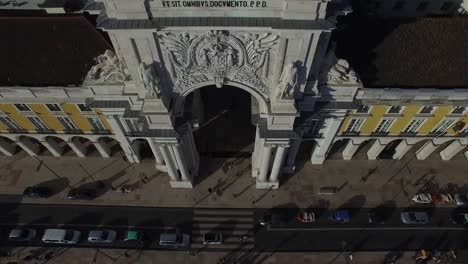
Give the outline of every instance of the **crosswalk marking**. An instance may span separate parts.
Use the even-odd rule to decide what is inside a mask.
[[[203,251],[224,251],[239,250],[240,248],[243,250],[249,250],[254,248],[255,244],[255,240],[252,234],[255,224],[254,210],[244,209],[194,209],[193,214],[192,228],[191,247],[193,249]],[[218,245],[203,245],[203,234],[207,232],[218,232],[223,234],[223,243]],[[247,238],[242,238],[247,235]]]

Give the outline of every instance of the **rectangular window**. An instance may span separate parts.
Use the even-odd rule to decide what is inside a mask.
[[[458,106],[454,108],[453,107],[452,114],[461,114],[465,111],[465,107],[461,106]]]
[[[431,132],[431,133],[442,134],[440,133],[445,133],[446,131],[455,121],[454,119],[443,119]]]
[[[141,132],[141,130],[138,123],[138,119],[136,118],[125,118],[124,121],[128,129],[128,132],[132,133],[136,133]]]
[[[420,113],[424,114],[428,114],[432,113],[433,109],[433,107],[431,106],[424,106],[420,111]]]
[[[399,0],[401,1],[397,1],[394,6],[393,9],[395,11],[397,11],[403,9],[404,5],[405,5],[405,1]]]
[[[403,107],[399,106],[391,106],[389,109],[388,113],[399,114],[401,112],[401,108]]]
[[[54,112],[62,112],[62,111],[61,107],[57,104],[46,104],[46,105],[49,110],[49,111]]]
[[[77,104],[79,109],[81,110],[79,111],[85,112],[89,112],[93,110],[87,106],[89,105],[83,104]]]
[[[377,127],[375,131],[377,133],[383,133],[388,132],[388,131],[390,127],[394,121],[394,119],[383,119]]]
[[[422,11],[426,10],[429,4],[429,2],[427,1],[422,1],[424,2],[420,2],[417,7],[417,11]]]
[[[346,128],[346,132],[359,132],[359,130],[364,119],[352,119],[349,124],[347,130]]]
[[[57,119],[62,125],[64,129],[64,130],[69,131],[74,131],[78,130],[76,126],[74,124],[69,117],[57,117]]]
[[[453,4],[453,2],[444,2],[441,7],[440,10],[443,11],[448,11],[452,8]]]
[[[359,113],[367,113],[369,112],[369,108],[371,107],[364,105],[362,105],[362,106],[358,108],[356,112]]]
[[[35,127],[37,131],[44,131],[49,129],[46,125],[39,117],[35,116],[28,116],[27,118]]]
[[[14,122],[10,117],[4,116],[0,116],[0,122],[1,122],[6,126],[7,126],[9,130],[21,130],[21,127]]]
[[[95,116],[96,117],[86,117],[86,118],[92,127],[93,131],[104,131],[106,130],[99,117]]]
[[[422,119],[413,119],[408,125],[403,132],[406,133],[416,133],[417,129],[420,127],[424,120]]]
[[[18,110],[19,111],[31,111],[31,109],[27,106],[29,105],[23,104],[14,104],[14,105]]]

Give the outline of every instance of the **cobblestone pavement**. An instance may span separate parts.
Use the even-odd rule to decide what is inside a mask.
[[[298,169],[294,176],[283,176],[279,190],[255,190],[255,178],[250,176],[250,159],[211,159],[210,163],[202,158],[201,171],[194,189],[170,189],[168,174],[156,170],[153,162],[145,162],[138,164],[127,163],[121,157],[107,158],[81,158],[69,157],[57,158],[45,156],[35,157],[18,155],[13,157],[0,157],[0,197],[2,202],[57,203],[144,206],[175,207],[227,207],[236,208],[288,206],[308,207],[312,206],[331,207],[339,207],[343,205],[357,207],[371,207],[384,203],[390,203],[400,208],[411,205],[411,196],[422,190],[432,192],[443,191],[468,192],[468,185],[465,180],[468,164],[466,160],[443,161],[439,160],[418,161],[414,159],[373,161],[357,160],[350,161],[330,160],[321,165],[313,165],[309,163]],[[92,201],[70,201],[65,198],[70,187],[87,186],[96,187],[95,181],[101,181],[105,184],[98,192],[100,196]],[[25,187],[36,184],[52,187],[56,194],[47,199],[22,199],[21,194]],[[335,187],[338,191],[334,194],[318,194],[321,187]],[[132,191],[126,194],[120,191],[122,186]]]
[[[149,264],[156,263],[160,264],[173,263],[181,264],[185,263],[196,264],[220,264],[225,263],[232,264],[236,263],[243,264],[320,264],[378,264],[383,263],[385,256],[389,252],[356,252],[352,253],[352,262],[347,259],[347,254],[336,252],[310,253],[268,253],[246,252],[238,253],[234,252],[228,253],[220,253],[212,252],[206,253],[202,252],[194,256],[186,252],[156,251],[120,250],[110,249],[87,249],[83,248],[79,249],[73,248],[63,249],[57,248],[53,257],[47,261],[43,258],[32,262],[26,262],[22,260],[25,256],[29,255],[32,248],[25,249],[15,249],[12,257],[0,259],[0,264],[6,264],[12,261],[19,263],[76,264]],[[415,263],[413,252],[405,252],[401,257],[398,263],[406,264]],[[220,261],[224,257],[224,262]]]

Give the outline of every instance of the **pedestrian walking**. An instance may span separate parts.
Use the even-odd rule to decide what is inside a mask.
[[[126,192],[126,188],[125,187],[121,187],[121,193],[124,195]]]

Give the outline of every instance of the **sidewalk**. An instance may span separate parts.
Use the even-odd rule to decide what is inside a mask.
[[[468,192],[468,186],[466,182],[467,160],[446,161],[434,160],[421,161],[410,159],[398,161],[392,160],[377,161],[357,160],[350,161],[336,160],[327,161],[322,165],[312,165],[308,163],[291,177],[283,176],[283,181],[278,190],[255,190],[255,179],[250,176],[250,159],[242,159],[228,171],[224,165],[233,161],[225,159],[213,159],[209,162],[203,162],[198,182],[193,189],[170,189],[168,174],[155,170],[153,161],[136,164],[127,163],[120,157],[110,158],[40,157],[36,158],[22,155],[11,157],[0,157],[0,199],[4,202],[49,203],[144,206],[173,207],[225,207],[238,208],[286,206],[308,207],[312,206],[331,207],[349,206],[354,207],[372,207],[384,203],[390,206],[404,207],[412,205],[411,196],[420,190],[436,191],[450,187],[452,191]],[[96,187],[95,181],[102,181],[106,186],[99,189],[100,196],[92,201],[70,201],[65,198],[70,187],[85,186]],[[21,195],[25,187],[37,184],[52,187],[57,194],[48,199],[23,199]],[[320,187],[334,187],[339,190],[336,194],[318,194]],[[122,186],[132,191],[128,193],[119,192]],[[145,184],[141,181],[144,177],[148,180]]]

